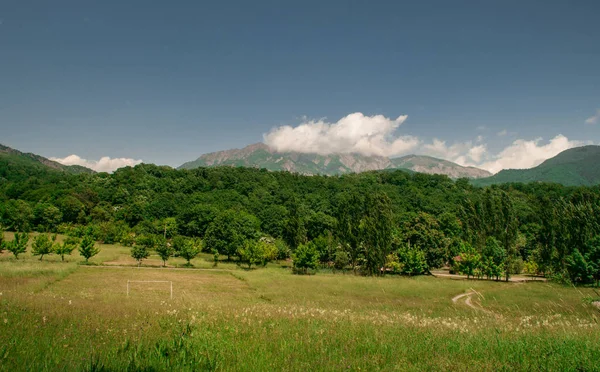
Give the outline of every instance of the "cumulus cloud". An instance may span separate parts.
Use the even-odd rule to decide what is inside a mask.
[[[490,151],[484,137],[479,135],[473,140],[451,143],[437,138],[427,141],[411,135],[395,135],[396,131],[407,118],[405,114],[395,119],[387,118],[381,115],[367,116],[361,113],[353,113],[334,123],[330,123],[323,120],[306,120],[296,127],[284,126],[273,129],[263,136],[265,144],[281,152],[291,151],[305,153],[316,153],[324,155],[335,153],[355,153],[393,157],[412,153],[432,156],[448,160],[464,166],[474,166],[495,173],[508,168],[516,169],[531,168],[567,149],[589,143],[570,139],[560,134],[546,142],[541,138],[529,140],[523,139],[516,140],[498,152]],[[503,137],[508,134],[507,129],[496,133],[496,137]]]
[[[387,118],[382,115],[367,116],[361,113],[353,113],[342,118],[333,124],[324,120],[308,120],[295,127],[289,126],[284,126],[273,129],[264,135],[264,143],[280,152],[292,151],[325,155],[333,153],[359,153],[367,155],[392,156],[405,153],[417,147],[421,143],[417,137],[407,135],[395,137],[394,133],[407,118],[406,114],[393,119]]]
[[[599,109],[594,116],[592,116],[586,119],[585,122],[587,124],[594,124],[598,123],[598,122],[600,118],[600,109]]]
[[[521,139],[515,140],[512,144],[505,148],[489,160],[478,165],[478,166],[491,172],[496,173],[503,169],[519,169],[535,167],[547,159],[555,156],[565,150],[585,144],[581,141],[571,140],[560,134],[553,138],[547,144],[542,144],[542,138],[538,138],[533,140],[525,140]]]
[[[429,155],[449,160],[464,166],[473,166],[487,170],[492,173],[496,173],[503,169],[521,169],[534,167],[540,164],[545,160],[555,156],[565,150],[586,144],[582,141],[570,140],[562,135],[557,135],[548,142],[544,144],[542,138],[531,140],[518,139],[497,153],[491,153],[488,149],[486,144],[469,141],[456,143],[448,146],[445,141],[435,139],[429,144],[423,146],[423,153]]]
[[[110,173],[121,167],[132,166],[142,163],[142,160],[139,160],[127,158],[111,158],[106,156],[101,158],[100,160],[87,160],[73,154],[63,158],[51,158],[49,159],[65,165],[78,165],[86,167],[98,172],[108,172]]]

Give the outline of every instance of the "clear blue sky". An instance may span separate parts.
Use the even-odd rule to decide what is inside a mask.
[[[241,146],[262,140],[262,134],[282,124],[297,125],[303,116],[335,120],[354,112],[392,117],[409,115],[397,132],[428,140],[435,137],[449,142],[473,140],[477,135],[484,135],[489,149],[498,151],[515,140],[564,135],[573,140],[600,141],[599,127],[583,123],[600,109],[600,0],[551,1],[459,1],[168,1],[2,0],[0,6],[0,143],[49,157],[75,154],[92,160],[104,156],[133,158],[161,164],[178,165],[207,152]],[[495,136],[504,129],[509,135]]]

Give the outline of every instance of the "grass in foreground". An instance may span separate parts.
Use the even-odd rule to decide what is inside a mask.
[[[369,278],[341,275],[293,276],[288,270],[275,267],[250,271],[239,270],[232,265],[229,271],[84,267],[72,262],[40,262],[35,258],[26,257],[18,262],[2,257],[0,266],[0,370],[248,370],[418,370],[599,370],[600,350],[599,311],[584,298],[596,295],[591,289],[574,289],[546,283],[519,284],[439,279],[429,277],[407,278]],[[170,301],[168,283],[132,284],[130,296],[126,296],[127,280],[173,280],[174,298]],[[123,248],[111,247],[104,252],[106,259],[121,255]],[[454,303],[451,298],[463,293],[474,293]]]

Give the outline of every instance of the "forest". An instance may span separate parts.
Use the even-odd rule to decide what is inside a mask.
[[[171,255],[192,256],[202,251],[224,256],[250,268],[272,260],[292,258],[296,273],[309,273],[322,269],[352,272],[358,275],[377,275],[390,274],[419,275],[444,266],[468,276],[505,279],[522,272],[577,284],[597,284],[600,279],[600,192],[598,187],[569,187],[549,183],[507,184],[484,187],[473,186],[468,179],[453,180],[445,176],[397,171],[382,171],[336,176],[307,176],[286,172],[271,172],[261,169],[224,167],[177,170],[165,166],[143,165],[122,168],[111,174],[79,174],[11,169],[0,175],[0,225],[7,231],[59,233],[82,239],[132,246],[132,255],[141,262],[153,249],[166,261]],[[10,250],[16,242],[3,242],[2,247]]]

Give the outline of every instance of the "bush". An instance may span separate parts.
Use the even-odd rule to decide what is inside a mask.
[[[524,270],[524,262],[522,258],[521,257],[517,257],[517,258],[511,260],[509,266],[509,274],[521,274]]]
[[[138,261],[138,266],[142,266],[141,265],[142,260],[148,258],[150,254],[149,250],[148,249],[145,245],[138,245],[136,244],[135,246],[131,248],[131,256]]]
[[[81,241],[80,244],[79,251],[80,255],[84,257],[86,263],[89,262],[89,258],[93,257],[99,253],[99,249],[95,246],[95,241],[92,235],[85,235]]]
[[[533,275],[537,275],[539,274],[539,270],[538,266],[536,262],[532,260],[533,261],[525,261],[524,263],[524,267],[523,271],[528,274]]]
[[[310,242],[306,244],[300,244],[293,255],[294,273],[300,273],[307,274],[309,269],[317,270],[319,263],[319,254],[316,247],[314,243]]]
[[[425,252],[418,248],[413,246],[398,250],[398,261],[401,266],[401,273],[410,276],[415,275],[419,275],[424,274],[428,272],[428,267],[427,260]]]
[[[56,238],[56,236],[52,239],[46,234],[38,234],[34,239],[32,246],[32,256],[40,256],[40,261],[42,260],[44,255],[50,255],[53,251],[53,242]]]

